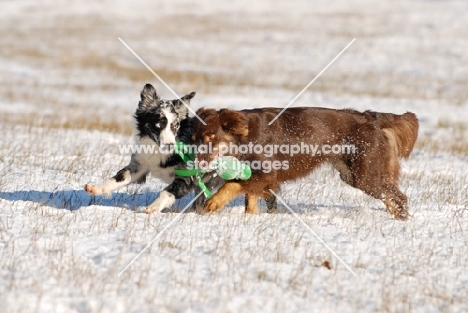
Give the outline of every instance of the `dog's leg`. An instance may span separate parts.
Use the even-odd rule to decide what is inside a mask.
[[[385,165],[385,183],[382,185],[385,190],[385,194],[381,199],[386,206],[388,212],[393,215],[395,219],[405,220],[409,217],[408,204],[407,206],[408,200],[405,194],[401,192],[398,186],[398,181],[400,173],[400,166],[398,158],[398,153],[394,146],[393,148],[391,142],[389,142],[390,148],[390,152],[385,160],[386,161]]]
[[[246,194],[245,197],[245,212],[248,213],[255,214],[259,213],[258,206],[258,195]],[[275,196],[271,194],[269,197],[265,198],[265,201],[267,205],[267,213],[273,213],[277,212],[277,200]]]
[[[393,215],[395,219],[402,220],[407,220],[407,219],[409,215],[408,211],[407,206],[403,205],[399,205],[395,200],[396,199],[389,199],[386,198],[382,199],[383,202],[386,206],[388,212]]]
[[[145,213],[149,214],[155,212],[160,212],[165,208],[170,208],[175,203],[176,199],[179,199],[187,195],[195,189],[196,196],[200,193],[201,189],[198,187],[195,179],[191,177],[176,177],[176,179],[160,193],[159,197],[150,205],[145,209]],[[210,192],[224,184],[224,180],[218,176],[214,176],[214,173],[209,173],[202,178],[206,186],[210,191]],[[203,206],[206,200],[206,196],[202,193],[195,201],[191,209],[199,213],[203,210]]]
[[[201,194],[194,202],[190,210],[197,213],[198,214],[203,214],[204,212],[204,205],[206,200],[206,196],[203,194]],[[195,189],[195,194],[199,194],[201,191],[201,189],[197,187]]]
[[[149,171],[143,168],[137,160],[132,156],[131,163],[124,168],[117,172],[117,174],[109,180],[103,183],[98,185],[87,184],[83,187],[87,193],[93,195],[104,195],[108,196],[114,191],[131,183],[137,182],[138,183],[144,183],[147,175]]]
[[[245,196],[245,213],[253,214],[257,214],[259,213],[258,204],[258,198],[259,196],[255,194],[247,193]]]
[[[341,180],[350,185],[353,186],[353,177],[351,172],[347,165],[343,160],[339,159],[335,159],[330,162],[333,167],[340,173],[340,176]]]
[[[277,200],[275,195],[270,192],[270,188],[277,192],[279,188],[276,183],[270,181],[266,188],[264,186],[264,181],[260,184],[254,183],[256,184],[250,184],[249,188],[245,188],[250,191],[255,190],[262,190],[262,188],[265,188],[261,193],[260,197],[266,201],[267,207],[267,213],[275,213],[277,210]],[[259,195],[252,193],[246,193],[245,198],[245,213],[258,214],[259,212],[258,205],[258,201]]]
[[[242,185],[238,182],[233,181],[229,181],[224,184],[218,191],[215,195],[206,202],[204,209],[205,212],[213,212],[219,210],[232,199],[242,193]]]
[[[408,201],[406,195],[401,192],[397,186],[393,186],[389,185],[391,186],[386,186],[385,190],[385,194],[383,195],[381,199],[386,206],[388,212],[393,215],[395,219],[406,220],[409,216],[408,208],[407,203]]]
[[[334,166],[340,171],[341,178],[347,183],[373,197],[383,201],[389,213],[393,215],[395,219],[406,220],[408,217],[407,198],[399,189],[397,185],[399,174],[399,163],[393,148],[389,144],[384,132],[376,127],[372,124],[364,124],[357,132],[356,138],[354,138],[358,153],[351,158],[349,162],[335,162]],[[349,172],[344,168],[348,166]]]
[[[221,187],[225,182],[225,180],[223,179],[214,172],[212,172],[204,175],[202,179],[205,185],[212,194],[216,189]],[[191,210],[196,212],[196,213],[200,214],[204,213],[204,205],[206,200],[206,196],[202,193],[195,201],[192,206]],[[195,193],[196,195],[200,193],[201,189],[197,186],[195,188]],[[195,180],[193,184],[197,184]]]
[[[164,189],[159,195],[157,199],[152,203],[148,206],[146,208],[144,212],[147,214],[150,214],[154,212],[160,212],[165,208],[171,208],[172,206],[175,202],[176,201],[176,197],[171,193]]]
[[[154,212],[161,212],[165,208],[171,208],[177,199],[189,194],[193,189],[192,177],[176,177],[176,179],[170,184],[159,194],[158,198],[145,209],[145,213],[150,214]]]
[[[407,204],[407,197],[395,186],[388,186],[385,182],[382,186],[382,182],[375,183],[375,181],[370,182],[366,179],[362,177],[358,179],[358,183],[353,185],[355,187],[363,191],[367,194],[377,199],[382,200],[386,207],[388,212],[396,219],[402,220],[406,220],[409,216]]]
[[[267,205],[267,213],[276,213],[277,211],[277,201],[276,196],[272,195],[271,196],[265,199],[265,201]]]

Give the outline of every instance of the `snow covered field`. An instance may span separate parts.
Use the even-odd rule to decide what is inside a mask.
[[[468,3],[444,1],[276,1],[131,1],[47,1],[1,1],[0,6],[0,122],[2,133],[0,144],[0,312],[448,312],[468,312],[468,17]],[[150,81],[164,98],[173,98],[170,93],[117,39],[121,38],[180,95],[196,90],[192,108],[284,106],[354,38],[356,42],[295,102],[294,106],[318,106],[402,113],[410,110],[418,115],[421,124],[419,140],[409,160],[402,163],[401,188],[409,198],[411,218],[405,222],[393,220],[381,203],[342,183],[336,172],[326,166],[301,181],[284,185],[280,194],[288,204],[358,275],[354,276],[284,207],[278,214],[243,215],[243,199],[239,198],[218,214],[202,215],[186,213],[142,254],[120,277],[116,276],[178,213],[174,212],[146,215],[136,211],[153,200],[164,186],[158,178],[117,191],[111,198],[91,197],[82,188],[85,183],[96,183],[111,176],[129,161],[129,155],[119,155],[118,145],[132,143],[132,118],[142,86]],[[178,200],[175,209],[181,210],[194,196]]]

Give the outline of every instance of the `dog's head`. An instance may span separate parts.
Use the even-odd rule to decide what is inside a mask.
[[[228,109],[224,109],[218,110],[201,108],[197,111],[197,115],[206,122],[206,126],[197,119],[194,119],[193,133],[192,138],[197,145],[205,145],[207,146],[211,144],[212,150],[205,149],[206,153],[199,149],[197,157],[200,161],[205,160],[203,161],[211,162],[224,151],[223,147],[229,146],[229,143],[237,144],[243,141],[247,136],[249,132],[249,120],[247,116],[240,112]]]
[[[137,131],[140,138],[148,137],[154,141],[157,145],[171,145],[175,144],[176,138],[182,121],[188,117],[188,110],[184,103],[189,105],[191,100],[195,95],[195,91],[179,99],[171,100],[166,100],[160,99],[154,87],[150,84],[146,84],[141,92],[141,99],[135,114]]]

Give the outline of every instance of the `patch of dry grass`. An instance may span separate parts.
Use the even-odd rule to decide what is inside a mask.
[[[468,124],[463,122],[456,122],[445,120],[439,120],[437,125],[438,131],[442,130],[446,132],[450,138],[443,140],[440,136],[436,137],[425,135],[419,138],[416,143],[416,148],[438,153],[441,152],[446,152],[455,155],[464,156],[468,156]]]
[[[45,115],[34,114],[30,113],[24,114],[19,114],[5,113],[0,116],[0,124],[24,125],[31,127],[36,127],[48,129],[84,129],[92,131],[100,131],[119,134],[128,135],[132,135],[132,125],[130,121],[120,120],[113,118],[113,116],[105,117],[98,115],[97,116],[84,114],[84,113],[69,112],[63,113],[64,112]]]
[[[312,22],[300,18],[296,24],[282,24],[282,19],[266,18],[260,21],[246,17],[239,23],[240,16],[215,16],[183,15],[177,16],[191,27],[182,27],[174,21],[174,16],[168,15],[159,16],[156,22],[148,22],[147,29],[152,29],[149,38],[162,38],[177,45],[181,41],[187,54],[167,52],[159,45],[148,47],[129,35],[129,43],[148,62],[152,68],[172,86],[182,83],[195,86],[205,92],[216,92],[220,86],[247,86],[298,91],[315,76],[313,61],[305,68],[294,66],[290,68],[277,61],[281,57],[299,58],[293,64],[304,58],[302,50],[307,49],[316,42],[304,42],[299,39],[305,29],[315,29],[322,23],[333,21],[342,26],[320,28],[321,34],[330,39],[358,37],[362,42],[369,38],[382,38],[398,31],[400,26],[390,19],[383,17],[385,23],[379,20],[378,27],[347,28],[346,25],[357,25],[357,21],[365,20],[372,25],[376,20],[364,14],[317,14]],[[35,64],[49,68],[59,68],[65,72],[71,72],[75,69],[94,70],[101,75],[126,79],[135,84],[153,80],[154,76],[117,42],[113,45],[106,44],[101,47],[95,43],[107,40],[111,29],[110,21],[98,16],[83,19],[57,17],[56,25],[75,25],[67,28],[45,26],[28,29],[28,34],[17,30],[0,31],[2,37],[15,42],[0,51],[0,55],[8,59]],[[349,67],[336,67],[313,85],[310,90],[338,95],[343,94],[363,96],[421,99],[443,99],[450,103],[463,104],[468,98],[468,76],[460,74],[457,78],[443,77],[432,71],[423,75],[417,73],[362,69],[349,71]],[[218,48],[215,40],[224,33],[228,36],[247,32],[261,41],[254,44],[233,39],[231,43],[220,43]],[[258,60],[256,67],[246,66],[244,49],[251,49],[250,53],[255,55],[265,51],[260,45],[271,47],[272,55]],[[428,48],[416,46],[407,54],[426,54]],[[286,42],[271,40],[265,40],[277,34],[289,38]],[[214,47],[201,52],[199,42],[205,42]],[[183,70],[177,67],[182,62],[201,69],[197,71],[189,66]],[[195,47],[193,53],[186,47],[193,43]],[[216,52],[217,48],[227,53]]]

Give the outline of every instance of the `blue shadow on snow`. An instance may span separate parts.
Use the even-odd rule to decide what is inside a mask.
[[[44,206],[48,206],[60,209],[64,209],[74,211],[87,206],[96,205],[110,207],[124,207],[133,210],[139,207],[144,207],[156,199],[159,193],[147,191],[142,194],[114,193],[109,197],[97,196],[88,195],[84,190],[61,190],[52,192],[31,190],[28,191],[0,192],[0,198],[10,201],[29,201],[37,203]]]

